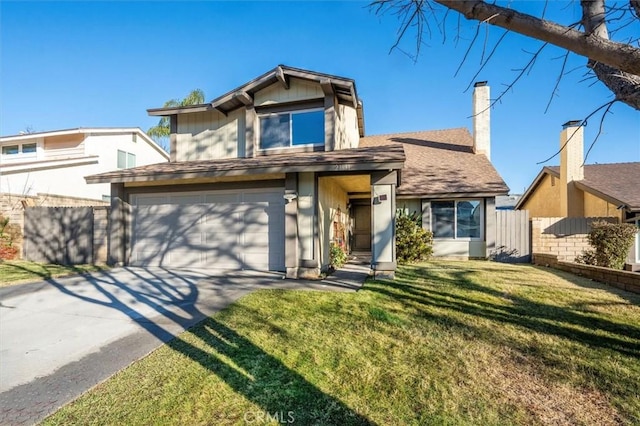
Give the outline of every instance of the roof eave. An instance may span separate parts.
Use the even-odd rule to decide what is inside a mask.
[[[100,175],[94,175],[85,177],[86,182],[90,184],[107,183],[120,183],[143,182],[162,180],[183,180],[204,178],[229,177],[248,175],[254,175],[278,173],[307,172],[342,172],[376,170],[401,170],[404,164],[403,160],[378,162],[362,162],[356,161],[350,162],[311,164],[303,164],[274,167],[247,168],[230,170],[177,171],[157,172],[141,173],[137,175],[128,175],[124,170],[120,176],[111,173]]]

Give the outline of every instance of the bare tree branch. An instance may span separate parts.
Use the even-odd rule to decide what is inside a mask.
[[[590,59],[629,73],[640,75],[640,50],[629,45],[616,42],[590,34],[586,36],[583,32],[510,9],[478,0],[432,0],[437,3],[461,13],[468,19],[488,22],[494,25],[561,47]],[[590,3],[590,1],[584,1],[581,3]]]
[[[615,103],[619,101],[615,99],[604,104],[597,108],[588,115],[580,122],[579,126],[588,126],[588,120],[596,114],[596,113],[606,107],[605,113],[608,112],[611,106]],[[574,131],[563,145],[558,151],[548,158],[542,161],[535,163],[538,164],[542,164],[547,162],[559,155],[576,133],[576,131]],[[601,120],[601,126],[602,124],[602,118]]]

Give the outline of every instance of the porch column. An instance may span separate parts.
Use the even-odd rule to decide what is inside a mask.
[[[124,266],[127,262],[126,250],[128,243],[129,213],[130,207],[125,200],[124,184],[120,183],[111,183],[111,203],[108,227],[108,264],[114,266]]]
[[[320,266],[316,248],[317,220],[316,210],[317,200],[317,195],[316,174],[312,172],[298,173],[298,214],[297,218],[299,255],[298,260],[298,278],[317,278],[320,273]]]
[[[395,197],[398,176],[396,171],[386,172],[372,172],[371,179],[372,215],[372,268],[374,273],[374,277],[381,278],[394,278],[396,266],[395,225],[396,202]]]
[[[285,212],[285,256],[286,278],[297,278],[298,238],[297,220],[298,212],[298,197],[297,173],[287,173],[285,179],[285,204],[284,208]]]

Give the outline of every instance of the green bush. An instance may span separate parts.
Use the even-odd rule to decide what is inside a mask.
[[[433,233],[423,229],[421,225],[421,218],[417,213],[407,214],[401,211],[396,215],[396,256],[398,264],[404,264],[417,262],[426,260],[430,258],[433,252]]]
[[[628,252],[634,241],[635,236],[637,232],[637,228],[631,224],[616,224],[603,221],[592,222],[591,229],[588,235],[588,241],[593,249],[587,250],[581,255],[576,258],[576,262],[587,264],[615,269],[623,269]]]
[[[333,269],[338,269],[342,267],[346,263],[347,257],[346,253],[341,246],[335,243],[330,243],[330,267]]]

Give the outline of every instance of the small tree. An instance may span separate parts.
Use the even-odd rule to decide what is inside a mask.
[[[399,264],[405,264],[428,260],[431,256],[433,252],[433,233],[422,228],[421,217],[415,212],[409,215],[401,211],[397,214],[396,221],[396,259]]]
[[[581,263],[616,269],[623,269],[628,252],[634,241],[635,236],[637,232],[637,228],[631,224],[616,224],[603,221],[592,222],[591,229],[588,235],[588,240],[593,249],[586,250],[575,260]]]

